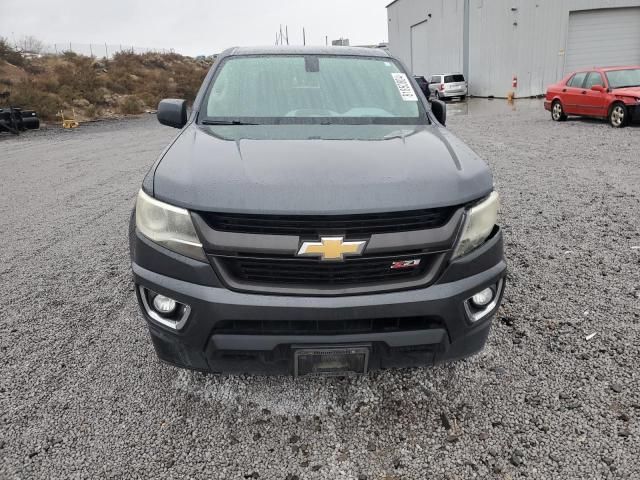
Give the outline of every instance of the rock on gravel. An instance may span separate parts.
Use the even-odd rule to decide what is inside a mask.
[[[130,280],[127,239],[128,216],[144,173],[177,131],[157,126],[152,117],[87,126],[71,132],[54,131],[0,138],[0,232],[0,313],[4,327],[0,340],[0,478],[234,478],[284,479],[429,478],[640,478],[640,374],[636,365],[640,354],[640,250],[631,248],[640,244],[640,126],[617,130],[600,121],[580,120],[552,123],[540,102],[519,101],[511,108],[502,101],[471,100],[466,106],[471,115],[450,117],[450,128],[491,164],[502,200],[501,221],[504,227],[509,268],[506,298],[484,352],[469,360],[434,368],[377,372],[362,379],[303,379],[205,375],[175,369],[158,363],[136,306]],[[450,110],[465,111],[459,103]]]

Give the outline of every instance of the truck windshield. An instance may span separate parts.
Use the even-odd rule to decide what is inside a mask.
[[[258,55],[230,57],[223,62],[210,85],[202,103],[199,117],[200,123],[217,125],[270,124],[401,124],[413,125],[429,123],[423,107],[406,75],[394,61],[388,58],[320,55]]]
[[[609,84],[609,88],[613,89],[640,86],[640,69],[625,69],[621,70],[605,71]]]

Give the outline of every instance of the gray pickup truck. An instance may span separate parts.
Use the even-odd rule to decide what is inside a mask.
[[[181,367],[214,372],[309,375],[362,374],[376,368],[420,366],[467,357],[483,348],[504,291],[506,268],[501,231],[497,223],[498,199],[488,165],[445,128],[446,110],[439,100],[430,104],[402,64],[383,50],[360,48],[267,47],[230,49],[221,54],[204,81],[189,114],[184,100],[168,99],[159,103],[158,120],[181,130],[145,176],[131,218],[129,242],[137,297],[159,359]]]

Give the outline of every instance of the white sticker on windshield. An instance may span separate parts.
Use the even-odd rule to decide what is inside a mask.
[[[404,101],[418,101],[417,97],[405,73],[391,73],[401,96]]]

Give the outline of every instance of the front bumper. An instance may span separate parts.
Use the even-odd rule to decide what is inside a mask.
[[[369,369],[428,365],[467,357],[482,349],[489,333],[492,317],[499,306],[502,294],[500,290],[496,307],[475,324],[470,321],[464,307],[465,300],[484,288],[498,284],[506,274],[501,231],[497,230],[493,236],[477,250],[451,263],[434,284],[426,288],[382,293],[334,297],[318,297],[251,294],[229,290],[220,283],[210,265],[182,257],[152,243],[133,231],[131,236],[132,268],[136,285],[173,298],[191,307],[191,313],[183,329],[176,331],[154,322],[142,307],[157,354],[161,360],[182,367],[198,370],[231,373],[289,374],[293,373],[293,346],[365,344],[371,347]],[[263,334],[220,334],[215,331],[220,322],[290,321],[301,322],[347,322],[368,319],[393,319],[425,316],[434,321],[430,328],[422,330],[322,335]],[[139,288],[135,288],[140,302]]]

